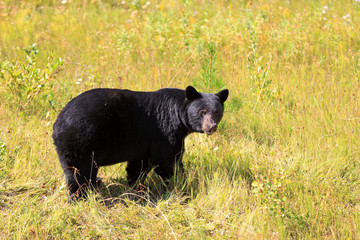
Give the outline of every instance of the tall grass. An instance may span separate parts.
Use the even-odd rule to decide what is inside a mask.
[[[44,1],[16,1],[2,0],[0,4],[0,210],[0,239],[71,239],[75,238],[114,239],[360,239],[360,50],[360,3],[356,1],[267,1],[205,1],[199,0],[141,1],[88,0]],[[186,177],[176,176],[168,187],[152,172],[139,192],[129,188],[126,183],[125,164],[102,168],[99,175],[104,181],[98,190],[90,193],[88,201],[71,204],[67,199],[64,178],[51,140],[52,125],[58,113],[69,100],[85,90],[96,87],[109,87],[148,91],[166,87],[184,88],[191,83],[203,92],[216,92],[222,88],[229,88],[230,96],[218,132],[210,137],[194,133],[187,138],[184,159]],[[31,51],[36,52],[36,64],[30,65]],[[31,92],[22,91],[21,83],[29,85]],[[19,85],[16,89],[13,84],[15,80]]]

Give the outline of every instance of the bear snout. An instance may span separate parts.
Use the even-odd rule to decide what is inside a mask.
[[[217,124],[213,124],[215,125],[211,126],[209,134],[207,131],[208,136],[209,135],[210,135],[214,133],[217,129]]]
[[[204,118],[203,122],[202,129],[207,135],[210,135],[214,133],[217,129],[217,123],[212,119],[211,115],[207,114],[209,115],[205,115]]]
[[[212,135],[217,129],[217,124],[214,124],[207,127],[208,128],[203,129],[206,134],[208,135]]]

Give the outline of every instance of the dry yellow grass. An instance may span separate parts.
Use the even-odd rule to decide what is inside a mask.
[[[0,2],[0,211],[0,238],[7,239],[251,239],[360,239],[360,107],[360,1],[203,1],[199,0],[141,1],[88,0],[40,1],[4,1]],[[101,168],[100,175],[104,184],[95,192],[90,193],[89,200],[74,204],[68,203],[63,175],[51,139],[52,125],[58,113],[71,98],[88,89],[96,87],[109,87],[148,91],[164,87],[184,88],[191,83],[204,92],[229,88],[230,95],[219,131],[210,137],[194,134],[187,138],[185,158],[186,179],[175,178],[167,189],[155,174],[150,174],[143,192],[137,192],[127,187],[124,164]],[[22,73],[17,79],[32,90],[41,89],[25,107],[27,89],[9,87],[15,75]],[[37,43],[36,64],[27,72],[20,65],[29,66],[25,51],[32,43]],[[24,73],[52,73],[42,86],[38,88],[33,77]],[[54,65],[59,57],[65,64]]]

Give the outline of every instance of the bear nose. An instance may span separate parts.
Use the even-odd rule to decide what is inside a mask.
[[[211,125],[210,128],[210,132],[211,134],[215,132],[217,129],[217,124],[215,123]]]

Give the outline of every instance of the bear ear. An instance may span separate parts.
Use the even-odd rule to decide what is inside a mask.
[[[229,90],[227,89],[223,89],[225,90],[222,90],[215,95],[219,97],[221,102],[224,103],[227,99],[229,94]]]
[[[185,97],[186,99],[191,101],[201,97],[200,93],[198,92],[197,91],[194,87],[190,86],[188,86],[185,90]]]

